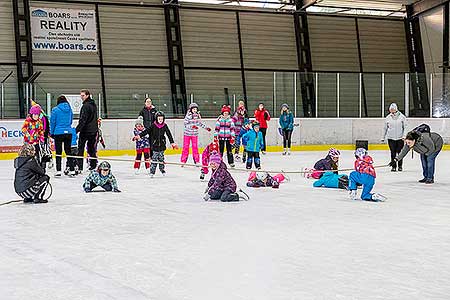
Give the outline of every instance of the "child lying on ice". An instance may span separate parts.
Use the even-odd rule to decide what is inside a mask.
[[[323,174],[320,179],[319,179],[313,183],[313,187],[320,187],[333,188],[348,189],[349,180],[347,175],[341,174],[337,174],[333,172],[329,171],[324,173]]]
[[[92,170],[91,172],[85,180],[83,187],[85,192],[92,192],[95,187],[100,186],[106,191],[121,192],[118,188],[116,179],[111,172],[111,166],[108,162],[104,161],[98,165],[97,170]]]
[[[279,188],[279,184],[284,181],[285,177],[283,174],[278,174],[272,177],[269,173],[265,172],[251,172],[248,179],[247,186],[250,187],[256,187],[254,188],[262,187],[266,187]]]

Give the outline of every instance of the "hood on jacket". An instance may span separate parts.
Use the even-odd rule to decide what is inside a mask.
[[[32,159],[32,157],[17,157],[14,161],[14,167],[15,169],[19,169],[21,167],[26,163],[27,163],[28,160]]]
[[[67,102],[62,102],[64,103],[59,103],[61,104],[57,105],[57,108],[63,111],[63,112],[67,112],[71,111],[71,107],[69,103]]]

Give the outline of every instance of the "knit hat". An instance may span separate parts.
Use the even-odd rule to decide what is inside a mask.
[[[230,113],[231,112],[231,108],[229,106],[225,105],[223,105],[221,111],[222,113],[226,112]]]
[[[143,118],[144,117],[140,116],[135,120],[135,126],[139,125],[143,125]]]
[[[239,106],[237,109],[238,114],[244,115],[246,112],[246,110],[244,106]]]
[[[397,111],[398,111],[398,107],[396,103],[391,103],[389,107],[389,110],[394,109]]]
[[[191,111],[192,111],[193,108],[195,108],[199,109],[199,107],[197,103],[191,103],[189,106],[188,110]]]
[[[283,103],[281,106],[281,108],[282,110],[285,106],[288,110],[289,109],[289,105],[287,103]]]
[[[29,111],[30,114],[33,115],[40,115],[41,111],[41,107],[39,105],[35,105],[31,107]]]
[[[220,154],[217,152],[213,152],[213,153],[210,157],[210,163],[215,163],[219,166],[222,161],[222,158]]]

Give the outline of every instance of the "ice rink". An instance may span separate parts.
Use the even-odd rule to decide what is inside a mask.
[[[198,169],[167,166],[168,175],[163,178],[159,173],[151,180],[148,175],[134,175],[131,162],[112,162],[112,169],[123,193],[83,193],[81,186],[84,178],[51,178],[54,193],[48,204],[34,205],[15,203],[0,207],[0,300],[85,300],[102,299],[139,300],[143,299],[180,300],[215,300],[362,299],[406,299],[450,299],[450,152],[442,152],[437,159],[436,184],[430,185],[418,184],[417,180],[422,178],[419,155],[406,156],[403,173],[391,173],[389,168],[377,169],[378,176],[375,189],[389,198],[384,204],[349,200],[347,191],[312,188],[313,181],[298,175],[290,175],[290,182],[282,184],[279,190],[269,188],[251,189],[245,187],[247,173],[232,173],[238,183],[251,197],[250,201],[234,203],[206,202],[201,199],[207,182],[200,182]],[[326,152],[295,152],[289,158],[273,152],[261,158],[264,169],[302,170],[324,156]],[[0,202],[17,199],[13,187],[13,161],[0,161]],[[371,151],[376,165],[386,164],[389,160],[388,151]],[[340,167],[352,167],[354,159],[351,151],[343,151]],[[168,156],[167,161],[178,161],[179,156]]]

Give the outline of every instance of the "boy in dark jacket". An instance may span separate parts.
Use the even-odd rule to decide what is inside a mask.
[[[222,159],[221,155],[216,152],[211,155],[210,160],[210,166],[212,170],[212,175],[208,185],[204,199],[205,201],[212,200],[219,200],[223,202],[228,202],[239,201],[239,196],[236,192],[237,188],[237,184],[228,171],[226,166]]]
[[[43,199],[45,192],[50,180],[49,176],[45,174],[45,170],[39,165],[35,157],[35,147],[29,144],[24,144],[19,152],[19,157],[16,158],[14,162],[15,172],[14,187],[17,194],[23,199],[24,203],[28,203],[32,202],[37,203],[47,203],[48,201]]]
[[[148,135],[150,139],[150,148],[153,150],[152,161],[150,168],[150,175],[152,179],[156,171],[157,164],[159,164],[159,168],[164,177],[165,173],[164,156],[164,152],[166,149],[166,134],[173,149],[177,149],[178,147],[174,140],[169,128],[165,122],[165,116],[163,112],[160,111],[156,113],[156,121],[148,128],[143,131],[133,139],[138,140]]]

